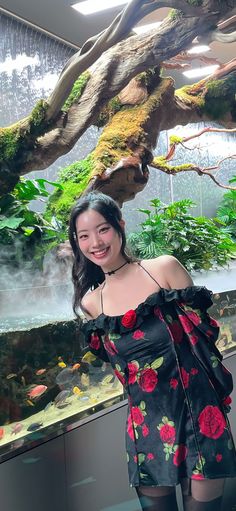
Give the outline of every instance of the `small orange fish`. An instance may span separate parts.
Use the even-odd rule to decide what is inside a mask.
[[[40,396],[46,391],[48,387],[44,385],[38,385],[28,392],[28,395],[30,399],[33,399]]]
[[[6,377],[6,379],[10,379],[13,378],[17,376],[17,374],[13,373],[9,373]]]
[[[59,362],[58,365],[60,368],[65,368],[66,366],[67,365],[63,362]]]
[[[46,369],[44,368],[40,369],[38,369],[35,374],[37,375],[41,375],[45,373],[46,371]]]
[[[82,364],[76,363],[72,366],[72,369],[73,371],[79,369],[81,365]]]
[[[3,438],[4,434],[4,428],[0,428],[0,440]]]

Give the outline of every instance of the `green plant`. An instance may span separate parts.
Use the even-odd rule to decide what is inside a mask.
[[[212,220],[205,217],[194,217],[188,213],[189,209],[195,206],[194,202],[188,199],[175,202],[169,205],[164,204],[158,198],[150,201],[153,210],[145,209],[137,209],[147,216],[146,220],[140,224],[142,230],[136,233],[130,233],[128,240],[132,250],[137,257],[144,258],[150,258],[168,253],[173,255],[189,270],[207,270],[215,266],[224,266],[236,252],[236,245],[228,234],[224,233]]]
[[[224,194],[217,211],[216,221],[217,219],[221,225],[223,231],[230,234],[236,242],[236,190],[230,190]],[[229,183],[236,183],[236,176],[229,180]]]
[[[53,183],[45,179],[39,179],[31,180],[22,178],[12,192],[0,198],[0,233],[1,255],[1,262],[20,266],[24,263],[30,262],[33,266],[33,258],[39,260],[43,253],[47,250],[49,245],[58,243],[66,238],[66,233],[62,231],[60,224],[53,218],[50,223],[44,219],[42,214],[36,212],[29,208],[32,200],[38,199],[43,200],[42,198],[50,195],[45,186],[46,182],[47,183],[61,189],[63,186],[57,183]],[[40,246],[40,250],[37,250],[38,246]]]

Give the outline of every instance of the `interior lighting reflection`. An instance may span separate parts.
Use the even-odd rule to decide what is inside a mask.
[[[95,2],[94,0],[87,0],[85,1],[79,2],[72,5],[73,8],[82,14],[87,15],[95,13],[102,11],[122,5],[127,4],[127,0],[99,0],[99,2]]]
[[[204,53],[210,50],[210,47],[206,45],[197,45],[195,46],[194,46],[190,49],[189,49],[187,53],[192,54],[197,54]]]
[[[193,69],[186,71],[182,72],[184,73],[182,74],[188,78],[191,78],[202,77],[210,75],[218,68],[219,68],[219,65],[216,64],[216,65],[207,66]]]
[[[133,28],[133,32],[135,32],[137,34],[142,34],[147,32],[151,30],[160,26],[162,22],[160,21],[161,22],[157,22],[144,25],[140,26],[137,26]]]

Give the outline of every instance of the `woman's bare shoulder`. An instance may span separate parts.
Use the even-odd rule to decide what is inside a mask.
[[[162,287],[171,288],[184,288],[193,285],[191,277],[187,271],[179,261],[174,256],[170,255],[162,255],[156,258],[144,261],[145,268],[148,269],[157,280],[159,276],[159,282]]]
[[[87,319],[95,319],[100,313],[101,304],[100,299],[100,288],[96,288],[95,290],[87,292],[83,297],[81,301],[81,304],[83,308],[83,312]]]

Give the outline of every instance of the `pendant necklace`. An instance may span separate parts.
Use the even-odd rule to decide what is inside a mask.
[[[130,261],[126,261],[126,262],[122,264],[122,265],[115,269],[107,272],[104,272],[105,275],[112,275],[114,274],[119,270],[126,265],[130,263]]]

